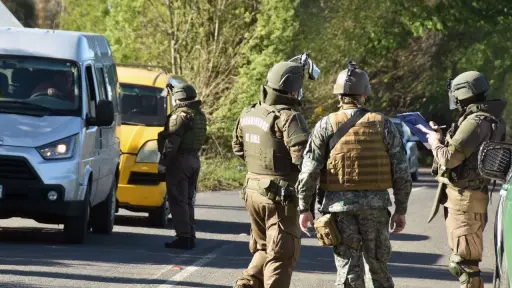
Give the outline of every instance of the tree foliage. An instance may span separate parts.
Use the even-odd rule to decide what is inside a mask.
[[[428,118],[446,124],[452,120],[447,101],[446,79],[468,70],[476,70],[485,73],[492,83],[491,96],[508,99],[512,88],[512,2],[505,0],[488,1],[442,0],[378,0],[374,1],[320,0],[316,1],[298,0],[128,0],[66,0],[60,20],[61,28],[102,33],[108,37],[118,62],[135,62],[167,66],[171,72],[181,75],[195,85],[206,108],[210,124],[211,152],[225,153],[230,150],[230,136],[237,116],[245,105],[257,101],[268,70],[276,63],[307,51],[322,71],[321,78],[316,82],[305,80],[306,112],[311,126],[321,117],[337,108],[337,99],[332,94],[332,88],[338,73],[345,69],[349,60],[353,60],[369,73],[372,85],[371,108],[390,114],[408,111],[420,111]],[[12,9],[20,9],[21,5],[30,6],[30,0],[18,1],[20,7],[13,7],[12,1],[3,0]],[[512,108],[507,108],[506,119],[512,128]]]

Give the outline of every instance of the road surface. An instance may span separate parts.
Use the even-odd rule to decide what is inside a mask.
[[[145,214],[132,213],[122,210],[116,219],[116,224],[113,234],[108,236],[91,234],[86,245],[69,245],[64,243],[61,232],[62,227],[39,224],[33,221],[14,218],[0,221],[0,287],[146,287],[159,288],[182,287],[232,287],[235,280],[252,258],[248,250],[249,219],[237,192],[212,192],[198,194],[196,210],[198,233],[197,249],[190,251],[177,251],[163,248],[163,243],[171,239],[175,232],[168,229],[148,228]],[[393,252],[389,267],[397,287],[458,287],[457,281],[446,269],[449,254],[443,220],[440,214],[427,226],[426,221],[437,185],[427,173],[421,173],[419,182],[415,182],[409,205],[406,230],[401,234],[391,236]],[[331,248],[319,247],[316,240],[305,236],[302,242],[301,256],[293,276],[291,287],[334,287],[336,272]],[[494,260],[492,236],[495,208],[499,196],[495,192],[488,224],[485,233],[485,254],[482,268],[486,285],[492,282],[492,264]]]

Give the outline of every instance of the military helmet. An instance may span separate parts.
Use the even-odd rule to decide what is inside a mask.
[[[183,83],[176,86],[173,90],[173,95],[176,100],[191,100],[196,98],[197,96],[196,91],[193,86],[187,83]]]
[[[333,94],[358,95],[369,95],[371,92],[371,87],[367,73],[359,68],[355,62],[351,61],[348,64],[348,69],[342,71],[338,76],[335,85],[334,83]]]
[[[286,61],[278,63],[272,67],[269,71],[267,75],[267,81],[266,85],[271,88],[278,90],[282,90],[286,92],[298,92],[302,88],[305,75],[303,66],[293,62]]]
[[[457,108],[457,103],[461,101],[466,103],[475,102],[479,96],[485,98],[490,87],[490,84],[484,74],[476,71],[468,71],[459,75],[454,79],[452,80],[449,88],[450,106],[452,110]]]

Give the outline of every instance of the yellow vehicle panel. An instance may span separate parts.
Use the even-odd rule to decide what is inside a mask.
[[[157,208],[162,206],[166,190],[165,183],[158,180],[157,163],[136,163],[137,155],[144,144],[150,141],[156,141],[158,133],[162,130],[163,126],[152,126],[136,125],[136,122],[129,125],[121,124],[118,135],[120,142],[122,154],[120,166],[120,176],[117,194],[117,198],[121,207]],[[141,68],[125,67],[118,65],[117,71],[120,87],[124,84],[157,87],[163,90],[166,85],[170,75],[162,72],[149,70]],[[166,114],[172,110],[172,105],[170,97],[166,99],[168,108]]]

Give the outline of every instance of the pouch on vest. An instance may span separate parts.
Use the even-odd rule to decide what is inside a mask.
[[[314,227],[316,232],[316,236],[321,246],[333,246],[338,245],[341,241],[341,236],[338,230],[337,231],[336,223],[333,216],[330,213],[321,217],[314,222]]]

